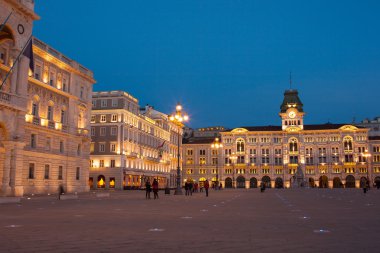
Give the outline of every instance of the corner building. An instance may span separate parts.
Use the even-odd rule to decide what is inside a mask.
[[[256,188],[263,182],[268,187],[300,187],[305,186],[327,188],[339,187],[356,188],[363,186],[368,178],[373,184],[377,173],[372,168],[371,160],[367,157],[371,152],[368,134],[369,129],[348,124],[331,124],[305,125],[303,105],[296,90],[287,90],[284,94],[284,98],[280,108],[281,126],[264,126],[242,127],[220,132],[223,149],[217,150],[210,148],[214,138],[187,138],[184,145],[184,167],[183,174],[184,180],[190,180],[201,181],[206,179],[216,181],[216,173],[225,188]]]
[[[2,23],[12,11],[12,14],[0,34],[0,76],[3,81],[13,65],[13,70],[0,91],[0,196],[21,196],[25,194],[53,193],[58,191],[58,187],[62,184],[66,192],[76,192],[87,191],[89,149],[90,145],[89,132],[89,119],[90,115],[92,86],[95,82],[92,72],[36,38],[33,38],[34,73],[29,68],[30,59],[19,52],[26,45],[32,33],[33,21],[40,18],[34,13],[34,0],[9,0],[0,2],[0,19]],[[21,59],[16,61],[19,54]]]
[[[148,179],[151,183],[154,178],[158,180],[160,188],[175,186],[177,155],[177,142],[182,140],[183,131],[175,125],[169,120],[167,115],[156,110],[151,106],[147,106],[140,108],[137,99],[124,91],[105,91],[103,92],[94,92],[92,101],[93,107],[91,119],[91,136],[92,140],[91,144],[90,173],[89,183],[91,188],[120,189],[136,189],[141,187],[145,187],[145,183]],[[180,138],[177,138],[179,130]]]

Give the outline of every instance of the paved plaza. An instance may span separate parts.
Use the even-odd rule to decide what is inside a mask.
[[[371,189],[366,195],[359,189],[269,189],[263,194],[258,189],[217,191],[211,190],[208,198],[202,193],[194,193],[192,197],[184,196],[164,195],[162,191],[158,200],[146,200],[143,191],[111,191],[108,197],[98,191],[79,195],[78,199],[57,200],[55,196],[32,196],[23,198],[20,203],[0,204],[0,234],[1,252],[177,252],[379,252],[380,240],[380,190]]]

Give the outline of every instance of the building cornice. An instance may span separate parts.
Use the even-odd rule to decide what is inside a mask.
[[[33,53],[40,57],[46,61],[55,65],[62,69],[63,69],[71,73],[74,73],[90,82],[92,84],[97,83],[95,82],[97,81],[90,76],[85,74],[80,71],[52,55],[37,46],[33,45]]]

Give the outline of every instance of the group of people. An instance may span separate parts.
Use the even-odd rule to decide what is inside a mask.
[[[189,182],[185,182],[185,195],[188,196],[192,195],[193,192],[198,192],[198,191],[198,187],[200,189],[199,191],[202,192],[203,192],[204,189],[206,193],[206,197],[208,197],[208,190],[210,185],[209,184],[208,180],[206,180],[203,182],[203,186],[201,183],[200,188],[198,184],[198,183]]]
[[[157,179],[154,179],[153,184],[152,182],[152,186],[149,180],[147,181],[145,185],[146,189],[146,199],[150,199],[151,198],[150,194],[153,189],[154,197],[154,199],[158,199],[159,198],[158,193],[158,188],[159,190],[158,183]]]

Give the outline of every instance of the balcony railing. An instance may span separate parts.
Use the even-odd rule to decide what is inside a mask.
[[[1,91],[0,92],[0,101],[6,103],[10,103],[11,99],[11,95],[5,92]]]

